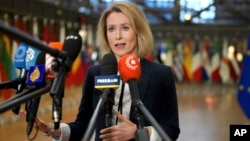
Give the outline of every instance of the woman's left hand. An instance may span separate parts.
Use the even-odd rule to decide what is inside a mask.
[[[115,112],[116,116],[117,116],[120,123],[116,125],[106,128],[100,131],[100,138],[104,141],[127,141],[134,138],[135,137],[135,133],[137,129],[137,126],[127,118],[122,115],[118,112]]]

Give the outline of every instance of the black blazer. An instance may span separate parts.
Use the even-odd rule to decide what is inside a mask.
[[[175,84],[173,74],[171,68],[168,66],[153,62],[151,62],[145,59],[140,59],[141,67],[141,76],[138,85],[139,96],[141,100],[145,107],[151,114],[162,128],[172,140],[176,140],[178,138],[180,131],[179,124],[179,120],[177,98]],[[75,121],[69,124],[71,130],[70,141],[80,141],[88,127],[91,118],[97,104],[101,95],[102,95],[102,91],[98,90],[94,88],[94,81],[95,77],[101,74],[101,65],[96,65],[90,67],[87,73],[85,83],[83,89],[83,93],[77,116]],[[105,123],[104,116],[100,114],[97,121],[96,126],[96,141],[100,140],[99,137],[99,131],[105,127]],[[152,126],[144,116],[144,122],[145,126]],[[130,114],[130,120],[134,122],[133,114]]]

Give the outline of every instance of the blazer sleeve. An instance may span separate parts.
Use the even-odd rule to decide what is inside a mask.
[[[97,69],[101,67],[99,65],[97,66],[91,66],[88,71],[86,75],[86,78],[84,82],[85,82],[82,90],[82,95],[79,107],[77,116],[74,122],[68,123],[69,126],[71,131],[70,138],[69,140],[72,141],[82,140],[84,134],[87,129],[90,119],[91,119],[94,108],[93,109],[95,101],[95,100],[93,97],[94,94],[96,90],[94,87],[94,77],[98,74],[100,69]]]

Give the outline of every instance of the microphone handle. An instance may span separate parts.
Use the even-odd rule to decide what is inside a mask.
[[[114,100],[114,90],[112,89],[107,89],[103,90],[108,92],[106,92],[107,94],[107,98],[105,102],[105,126],[107,127],[111,127],[112,125],[113,110]]]
[[[28,111],[27,112],[27,117],[28,115],[27,120],[28,120],[27,123],[27,135],[31,135],[30,134],[33,128],[35,120],[36,120],[37,114],[38,109],[40,101],[40,95],[39,97],[32,99],[30,104],[29,107]]]
[[[25,88],[25,81],[23,81],[17,86],[16,95],[17,95],[21,93],[22,93]],[[20,78],[21,79],[26,79],[27,77],[27,70],[25,69],[21,69]],[[14,114],[18,115],[20,110],[21,105],[18,106],[13,108],[12,111]]]

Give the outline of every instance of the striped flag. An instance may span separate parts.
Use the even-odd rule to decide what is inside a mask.
[[[238,88],[238,92],[237,99],[242,110],[245,115],[250,119],[250,90],[249,92],[250,86],[250,80],[249,82],[250,74],[250,55],[250,35],[249,33],[248,40],[248,45],[246,54],[244,55],[243,64],[242,72],[240,76]]]
[[[192,68],[193,80],[196,82],[200,82],[202,79],[202,65],[201,54],[200,50],[199,41],[200,40],[196,39],[193,53],[192,60]]]
[[[205,39],[204,44],[202,50],[202,65],[203,63],[202,70],[202,80],[204,81],[208,81],[211,77],[211,72],[210,61],[209,50],[210,46],[209,48],[209,43],[207,39]]]
[[[2,40],[0,40],[0,70],[1,80],[2,82],[15,79],[17,77],[16,70],[13,63],[11,59],[12,58],[11,53],[11,42],[8,36],[4,35],[2,35]],[[12,90],[3,90],[4,98],[5,99],[7,99],[11,97],[13,92]]]

